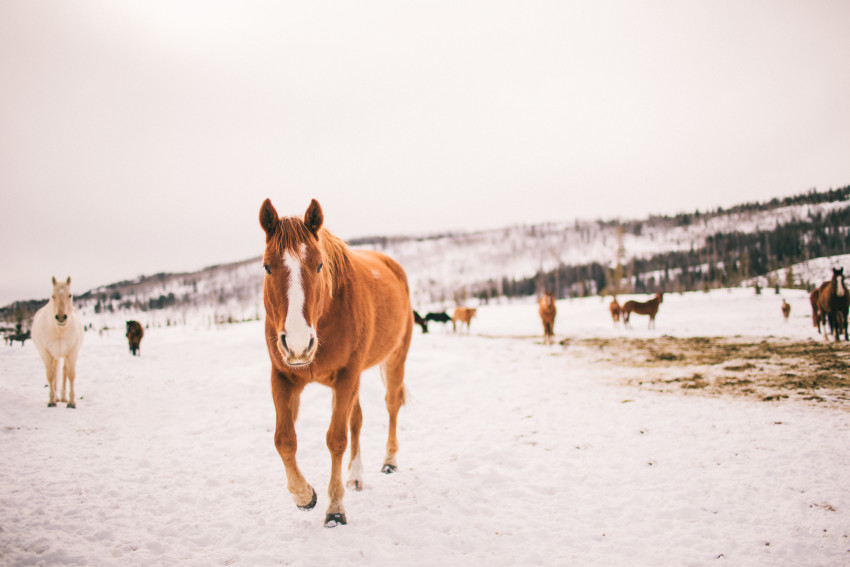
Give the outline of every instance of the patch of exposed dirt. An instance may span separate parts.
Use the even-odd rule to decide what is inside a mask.
[[[794,400],[850,410],[850,344],[813,341],[793,341],[773,339],[756,341],[744,338],[714,337],[679,338],[664,336],[653,339],[606,338],[568,339],[561,343],[575,353],[593,357],[599,362],[628,370],[628,382],[646,389],[668,392],[678,391],[701,395],[725,395],[740,396],[771,402]]]

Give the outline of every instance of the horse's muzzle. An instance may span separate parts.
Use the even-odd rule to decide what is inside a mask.
[[[278,347],[284,361],[288,366],[297,367],[305,366],[312,363],[318,344],[315,337],[311,336],[308,345],[300,354],[292,350],[287,343],[285,333],[279,334]]]

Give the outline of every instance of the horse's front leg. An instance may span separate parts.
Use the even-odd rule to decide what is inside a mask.
[[[65,382],[68,381],[69,393],[67,400],[67,408],[75,408],[75,393],[74,389],[75,377],[75,372],[77,357],[77,353],[75,352],[66,357],[63,366],[63,399],[65,395]]]
[[[48,354],[44,354],[43,359],[45,366],[49,392],[49,398],[48,407],[54,407],[56,406],[58,386],[57,381],[58,368],[59,360],[54,358]]]
[[[325,527],[333,527],[347,523],[343,501],[345,491],[342,479],[342,461],[348,442],[348,433],[350,417],[357,398],[360,377],[358,373],[354,375],[341,373],[338,377],[333,388],[333,408],[330,425],[326,437],[327,445],[331,455],[332,466],[328,492],[330,502],[326,512]]]
[[[285,467],[287,479],[287,486],[297,507],[303,510],[310,510],[315,506],[317,499],[315,491],[306,480],[298,468],[296,460],[297,442],[295,427],[303,385],[296,385],[272,370],[272,392],[276,413],[276,426],[274,439],[275,445]]]

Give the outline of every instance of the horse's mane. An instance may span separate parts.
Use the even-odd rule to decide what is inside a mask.
[[[350,262],[350,250],[346,242],[322,227],[318,232],[318,237],[314,235],[300,218],[292,217],[281,217],[279,221],[278,227],[270,243],[275,253],[282,256],[286,252],[300,253],[300,247],[303,242],[310,240],[316,242],[322,252],[324,264],[322,272],[324,282],[331,297],[338,288]]]

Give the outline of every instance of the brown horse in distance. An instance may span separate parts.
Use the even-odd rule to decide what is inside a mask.
[[[457,324],[460,323],[460,328],[462,329],[464,322],[467,327],[467,333],[469,333],[471,321],[476,314],[476,308],[457,307],[452,318],[453,328],[454,332],[458,330]]]
[[[144,331],[140,323],[134,320],[126,321],[126,335],[129,345],[129,349],[132,355],[135,356],[140,353],[140,342],[144,335]]]
[[[609,310],[612,320],[615,325],[619,322],[622,310],[620,305],[617,300],[615,295],[609,305]]]
[[[828,331],[826,325],[828,321],[836,341],[840,341],[842,331],[846,342],[848,338],[848,310],[850,310],[850,294],[847,289],[844,280],[843,268],[832,268],[833,274],[831,280],[822,284],[818,291],[817,304],[825,340],[829,338]]]
[[[639,302],[631,300],[625,302],[622,309],[624,325],[628,327],[631,313],[635,313],[649,316],[649,328],[655,328],[655,317],[658,311],[659,304],[663,302],[663,292],[659,292],[651,299],[645,302]]]
[[[781,311],[785,320],[787,321],[790,315],[791,307],[787,302],[785,299],[782,299]]]
[[[391,473],[397,470],[397,414],[405,399],[404,368],[412,334],[413,316],[406,275],[399,264],[379,252],[351,249],[341,240],[323,228],[323,211],[316,200],[311,202],[303,218],[280,217],[268,198],[262,205],[258,219],[267,236],[263,264],[266,274],[264,285],[265,329],[267,347],[272,365],[271,375],[272,395],[277,415],[274,442],[286,469],[287,485],[297,507],[304,510],[313,509],[317,500],[316,493],[299,470],[296,460],[297,437],[295,427],[301,393],[308,383],[316,382],[333,389],[332,415],[325,440],[331,455],[331,471],[328,493],[330,499],[324,525],[330,527],[346,523],[343,499],[342,460],[348,443],[349,429],[351,439],[348,486],[362,491],[363,479],[359,440],[362,418],[359,396],[361,371],[380,364],[386,388],[386,404],[389,415],[389,430],[382,472]]]
[[[546,291],[542,297],[538,301],[539,307],[538,311],[543,325],[544,333],[544,344],[551,344],[554,340],[554,330],[553,332],[554,323],[557,312],[555,304],[555,298],[552,292]]]
[[[817,327],[819,333],[821,332],[820,309],[819,311],[818,302],[819,288],[815,288],[809,295],[810,303],[812,310],[813,327]]]

